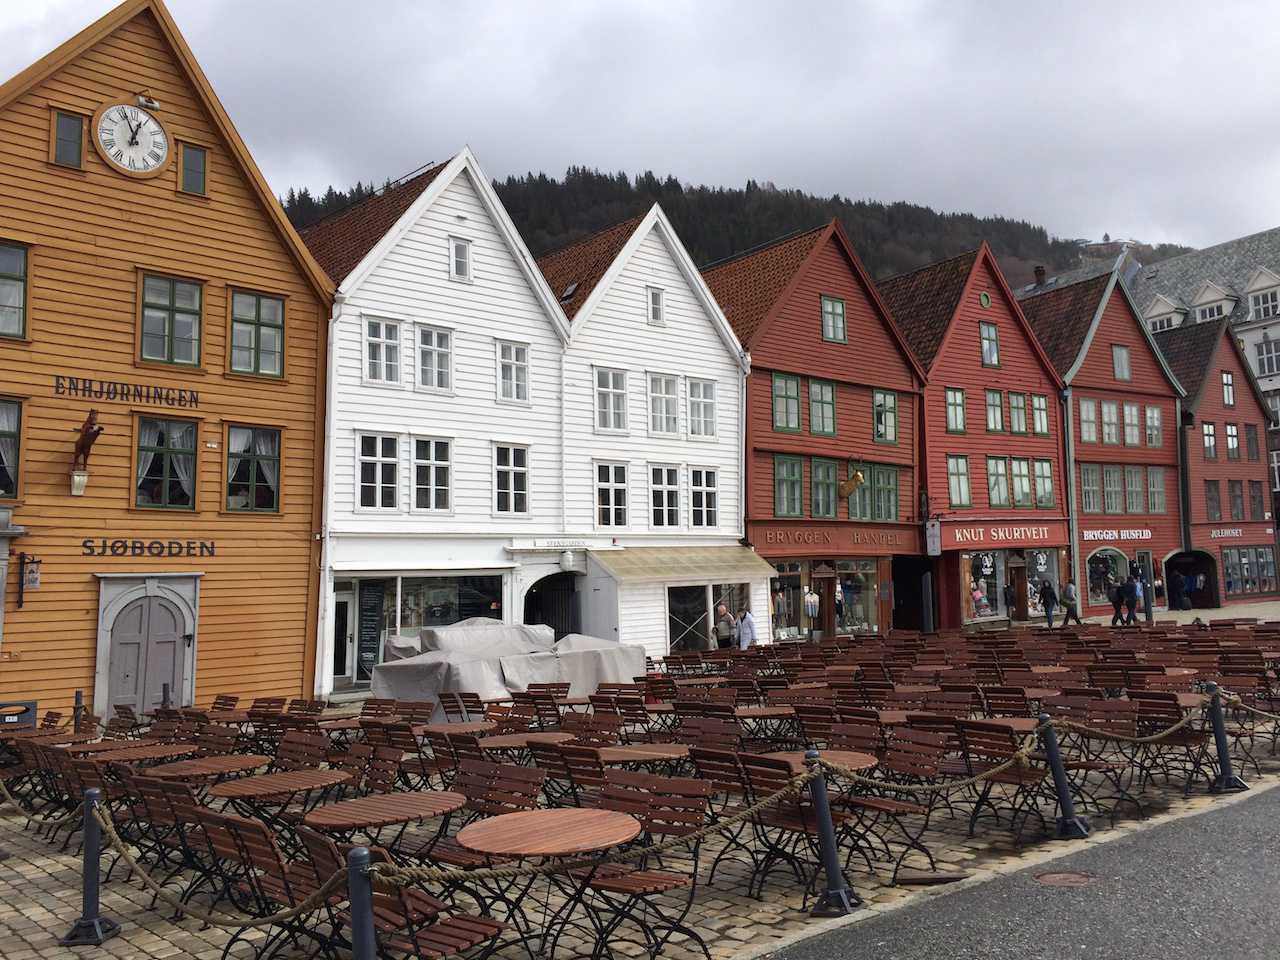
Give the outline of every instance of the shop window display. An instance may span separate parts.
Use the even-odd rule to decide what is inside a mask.
[[[877,602],[878,582],[876,560],[859,560],[837,561],[837,579],[835,595],[836,633],[878,632]]]
[[[1123,582],[1129,574],[1129,560],[1117,550],[1105,549],[1093,554],[1087,559],[1089,604],[1100,605],[1108,604],[1112,588]]]
[[[968,559],[968,586],[965,603],[965,620],[993,619],[1007,616],[1007,605],[1003,597],[1006,580],[1005,557],[1003,551],[990,551],[971,554]]]
[[[1058,552],[1055,548],[1046,550],[1025,550],[1026,570],[1027,608],[1029,617],[1042,617],[1045,612],[1040,600],[1040,592],[1044,581],[1052,584],[1057,595],[1061,598],[1061,590],[1059,582],[1059,569]]]

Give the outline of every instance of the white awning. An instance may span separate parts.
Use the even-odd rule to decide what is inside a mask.
[[[590,556],[619,583],[664,582],[676,584],[714,584],[762,581],[774,575],[774,568],[750,548],[740,545],[711,546],[629,547],[621,550],[591,551]]]

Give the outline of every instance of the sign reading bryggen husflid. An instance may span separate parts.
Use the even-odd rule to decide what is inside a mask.
[[[40,585],[16,605],[16,582],[8,581],[0,624],[0,700],[29,700],[66,711],[80,688],[92,713],[109,717],[115,704],[153,709],[166,683],[178,702],[209,701],[215,693],[302,695],[312,690],[307,657],[315,631],[318,509],[323,434],[316,425],[331,285],[303,248],[159,0],[130,0],[0,87],[0,161],[8,178],[0,197],[0,273],[5,276],[0,325],[0,515],[0,576],[11,552],[39,571]],[[78,237],[109,239],[89,248]]]

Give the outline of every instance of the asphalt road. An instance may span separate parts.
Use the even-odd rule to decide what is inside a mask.
[[[878,960],[1149,960],[1274,960],[1280,956],[1280,913],[1276,909],[1276,892],[1280,887],[1280,789],[1198,816],[1179,820],[935,899],[930,900],[803,942],[776,954],[780,960],[832,960],[836,958],[874,958]],[[1051,888],[1035,882],[1034,876],[1052,871],[1082,871],[1097,878],[1080,888]]]

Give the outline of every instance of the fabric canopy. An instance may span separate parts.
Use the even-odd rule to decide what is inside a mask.
[[[766,579],[774,575],[773,567],[750,548],[740,545],[710,546],[631,547],[621,550],[591,551],[592,558],[618,582],[734,583]]]

